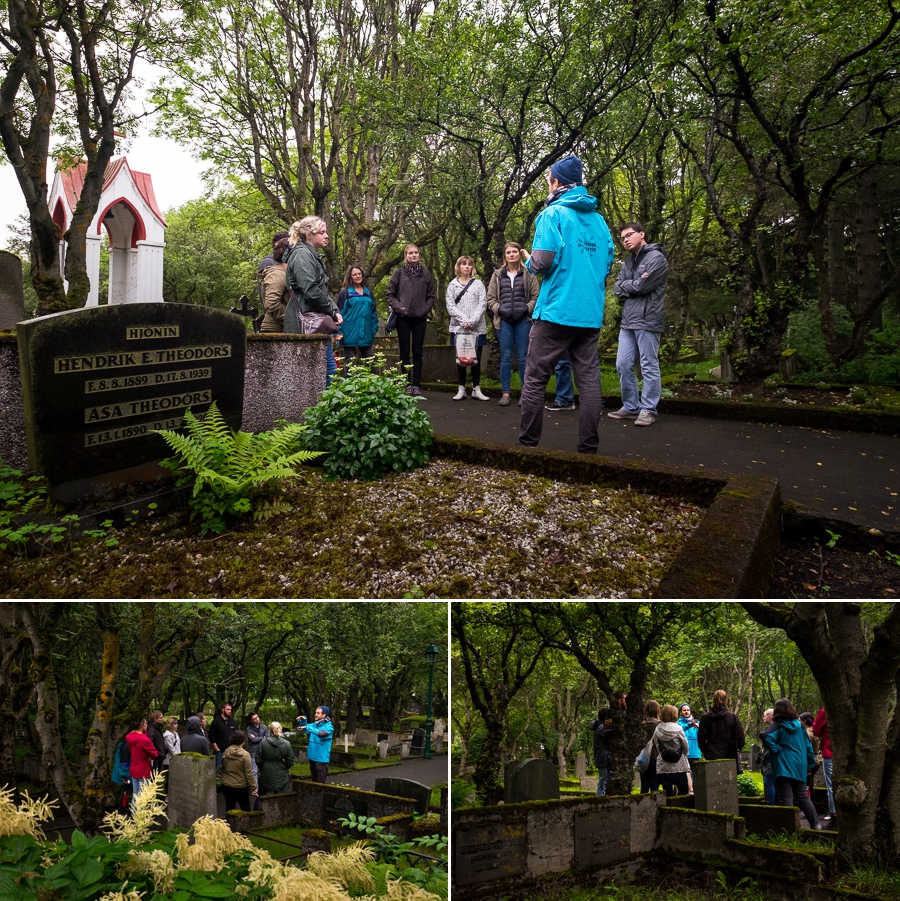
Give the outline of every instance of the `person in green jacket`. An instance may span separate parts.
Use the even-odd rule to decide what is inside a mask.
[[[295,762],[294,752],[291,745],[283,735],[283,728],[279,722],[272,722],[269,726],[269,734],[259,742],[257,753],[257,761],[259,772],[259,795],[289,792],[292,787],[290,770]]]
[[[528,271],[541,278],[541,287],[533,314],[522,399],[519,445],[538,446],[542,432],[545,394],[550,375],[563,355],[568,353],[580,395],[579,431],[577,451],[596,455],[599,446],[598,425],[602,412],[598,344],[605,303],[605,284],[614,256],[614,246],[608,226],[597,210],[597,200],[582,187],[583,169],[581,160],[573,155],[554,163],[548,177],[549,195],[545,208],[537,218],[532,254],[523,250]]]

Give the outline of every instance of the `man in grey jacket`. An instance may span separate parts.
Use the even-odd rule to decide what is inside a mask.
[[[664,299],[667,281],[668,263],[661,245],[647,243],[645,228],[639,223],[631,222],[621,228],[621,240],[631,256],[624,261],[615,283],[614,292],[623,302],[616,367],[620,378],[623,407],[608,414],[610,419],[633,419],[636,426],[650,426],[655,422],[661,391],[661,376],[658,355],[660,341],[665,325]],[[635,362],[639,354],[644,389],[639,394],[635,373]]]

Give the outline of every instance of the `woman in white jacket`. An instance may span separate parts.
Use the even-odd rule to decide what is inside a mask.
[[[660,715],[660,722],[656,727],[653,736],[654,747],[658,750],[657,769],[659,780],[667,795],[680,794],[687,794],[689,790],[688,775],[690,768],[688,757],[688,743],[683,730],[678,723],[678,711],[674,705],[664,705]]]
[[[456,278],[447,286],[446,303],[450,319],[451,343],[456,346],[457,334],[474,334],[476,338],[476,360],[471,366],[457,365],[459,390],[452,400],[464,400],[466,396],[465,390],[467,370],[471,368],[473,388],[471,398],[486,401],[490,399],[482,393],[480,386],[481,362],[482,352],[486,342],[486,328],[485,313],[487,302],[486,293],[483,283],[474,276],[474,262],[470,256],[460,256],[455,265]]]

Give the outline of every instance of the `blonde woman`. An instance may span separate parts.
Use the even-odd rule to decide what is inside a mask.
[[[283,735],[283,726],[278,722],[272,722],[269,726],[269,734],[260,742],[257,753],[257,759],[259,771],[259,794],[267,794],[288,792],[292,789],[290,770],[295,762],[293,748]]]
[[[166,730],[163,735],[167,751],[163,763],[163,767],[168,767],[172,757],[181,753],[181,742],[177,731],[178,719],[174,717],[169,717],[166,721]]]
[[[320,217],[308,216],[292,225],[289,240],[293,242],[293,248],[287,261],[286,285],[294,294],[285,314],[285,332],[300,332],[297,313],[316,312],[331,316],[339,326],[344,320],[335,303],[331,300],[328,289],[328,275],[319,252],[329,245],[329,236],[326,223]],[[326,378],[326,388],[330,383],[337,370],[332,347],[329,341],[326,346],[327,361]],[[296,301],[297,311],[292,311],[293,301]]]
[[[455,278],[448,286],[446,293],[446,305],[450,320],[451,345],[455,346],[458,334],[474,334],[476,338],[476,361],[470,368],[457,363],[458,391],[452,400],[459,401],[464,400],[466,396],[465,388],[467,370],[471,368],[473,388],[471,398],[488,402],[488,397],[482,393],[480,386],[481,360],[483,348],[486,342],[486,331],[485,312],[487,303],[484,285],[474,274],[474,260],[468,256],[461,256],[455,263]]]

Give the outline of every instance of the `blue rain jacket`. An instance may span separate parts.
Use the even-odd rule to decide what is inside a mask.
[[[583,186],[577,186],[554,198],[537,218],[532,252],[540,258],[552,257],[550,264],[539,269],[534,257],[525,264],[529,271],[542,277],[540,292],[533,314],[533,320],[544,320],[561,325],[597,329],[602,326],[605,306],[605,282],[614,258],[614,245],[609,229],[603,217],[597,211],[597,199],[589,194]]]
[[[308,722],[303,730],[308,737],[307,758],[311,761],[327,764],[330,760],[330,755],[334,731],[334,725],[327,719],[317,724],[312,720]]]
[[[690,759],[698,759],[702,756],[699,748],[698,737],[698,723],[696,718],[691,726],[691,720],[683,717],[679,717],[678,722],[684,732],[688,742],[688,750],[687,757]]]
[[[805,730],[798,719],[790,721],[782,721],[774,723],[760,736],[771,755],[771,773],[773,778],[783,777],[806,782],[808,772],[816,765],[812,745]]]

